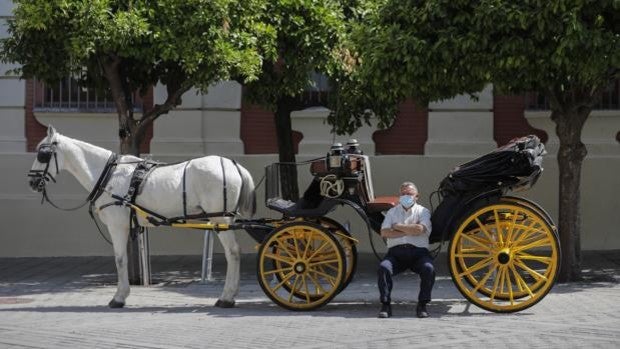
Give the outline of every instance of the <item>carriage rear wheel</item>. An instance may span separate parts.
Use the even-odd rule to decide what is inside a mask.
[[[258,252],[258,267],[257,271],[259,283],[266,295],[277,304],[284,308],[292,310],[313,310],[326,304],[340,291],[346,276],[346,265],[345,254],[337,239],[328,232],[326,228],[316,224],[305,222],[294,222],[282,226],[276,229],[266,237]]]
[[[483,309],[495,312],[516,312],[527,308],[537,303],[550,291],[557,277],[560,260],[559,242],[556,231],[550,224],[547,218],[528,205],[506,201],[481,208],[465,218],[458,227],[450,242],[449,262],[452,279],[463,296]]]

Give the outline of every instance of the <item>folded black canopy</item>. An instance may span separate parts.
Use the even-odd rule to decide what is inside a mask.
[[[537,136],[532,135],[514,139],[507,144],[483,156],[455,168],[440,182],[440,191],[442,196],[461,195],[466,193],[486,191],[498,188],[506,188],[511,190],[529,188],[535,183],[543,170],[542,165],[542,157],[546,152],[543,144]]]

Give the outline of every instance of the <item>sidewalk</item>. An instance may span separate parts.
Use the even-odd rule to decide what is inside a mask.
[[[378,305],[375,275],[376,261],[372,255],[362,255],[355,280],[326,307],[310,312],[292,312],[276,306],[263,293],[256,280],[255,255],[244,255],[240,291],[235,309],[223,309],[212,307],[222,290],[225,264],[221,255],[217,256],[214,267],[216,281],[200,284],[200,256],[153,257],[152,264],[154,286],[133,287],[125,309],[110,309],[106,306],[115,291],[116,273],[112,257],[58,258],[0,258],[0,348],[269,348],[280,347],[313,348],[352,347],[358,348],[441,347],[477,348],[495,347],[564,348],[568,347],[615,348],[620,347],[620,252],[585,253],[583,267],[585,280],[579,283],[557,284],[549,295],[535,306],[515,314],[495,314],[480,309],[466,301],[453,285],[442,257],[438,259],[438,275],[433,294],[434,300],[429,307],[431,318],[418,320],[414,313],[418,284],[417,276],[407,274],[396,277],[394,295],[394,318],[377,320]]]

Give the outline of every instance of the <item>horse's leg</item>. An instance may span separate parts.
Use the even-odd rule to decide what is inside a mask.
[[[118,278],[117,290],[113,298],[109,303],[109,308],[120,308],[124,307],[126,298],[129,296],[130,290],[128,276],[128,265],[127,246],[129,231],[129,227],[126,225],[121,225],[115,226],[107,225],[112,239]]]
[[[218,236],[224,248],[227,265],[226,277],[223,291],[215,306],[225,308],[229,308],[234,307],[235,303],[234,298],[238,293],[239,289],[240,273],[240,248],[235,236],[235,232],[231,230],[218,233]]]

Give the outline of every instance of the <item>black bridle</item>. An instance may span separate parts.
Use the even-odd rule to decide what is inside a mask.
[[[55,178],[49,173],[49,168],[53,157],[57,176],[59,172],[58,163],[56,152],[57,142],[54,142],[48,143],[44,143],[40,145],[37,151],[37,161],[45,165],[44,170],[30,170],[26,176],[31,177],[30,184],[33,190],[44,193],[47,182],[51,181],[56,182]]]
[[[31,178],[30,185],[32,189],[42,193],[42,204],[46,201],[55,208],[66,211],[71,211],[79,209],[89,203],[93,204],[103,192],[104,188],[117,164],[116,160],[119,157],[114,153],[111,154],[102,172],[90,193],[83,203],[76,207],[70,208],[62,208],[52,202],[48,196],[46,188],[47,182],[51,181],[56,182],[54,176],[49,172],[51,163],[53,158],[56,169],[56,176],[59,172],[57,153],[57,147],[58,143],[55,141],[50,143],[44,143],[40,145],[37,151],[37,161],[45,165],[44,170],[29,170],[27,176]]]

